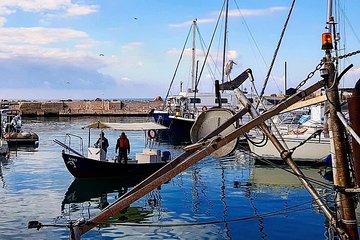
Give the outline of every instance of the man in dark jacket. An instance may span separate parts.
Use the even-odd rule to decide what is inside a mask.
[[[106,154],[107,150],[108,146],[109,146],[108,139],[104,136],[104,132],[102,132],[101,131],[100,136],[96,143],[95,142],[96,147],[98,147],[104,150]]]
[[[102,149],[103,151],[104,149],[105,155],[105,159],[106,157],[107,149],[109,146],[108,139],[104,136],[104,132],[101,132],[99,138],[95,144],[95,146]]]
[[[121,163],[122,159],[124,159],[124,163],[127,164],[128,156],[128,155],[130,152],[130,144],[128,139],[124,132],[123,131],[117,141],[116,148],[115,152],[117,153],[117,151],[119,148],[118,163]]]

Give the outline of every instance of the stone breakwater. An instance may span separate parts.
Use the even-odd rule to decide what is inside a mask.
[[[23,116],[89,116],[93,115],[112,116],[146,116],[154,109],[158,110],[163,108],[164,101],[144,101],[130,100],[126,101],[106,100],[82,100],[80,101],[11,101],[1,102],[2,107],[7,107],[7,108],[20,110]]]

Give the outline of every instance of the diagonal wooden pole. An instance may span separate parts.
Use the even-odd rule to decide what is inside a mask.
[[[99,224],[105,222],[110,217],[115,215],[122,210],[154,189],[158,187],[194,164],[223,146],[249,131],[283,110],[324,86],[324,81],[319,81],[308,88],[295,94],[294,95],[267,112],[251,121],[222,138],[220,137],[215,137],[201,143],[194,144],[184,148],[186,152],[180,156],[183,161],[178,161],[178,158],[169,163],[167,166],[173,164],[174,161],[181,162],[172,168],[168,167],[168,171],[164,171],[161,169],[144,181],[147,183],[141,183],[133,189],[127,194],[125,196],[106,208],[96,216],[85,222],[79,222],[73,226],[72,230],[74,233],[75,239],[81,239],[77,236],[81,236]]]

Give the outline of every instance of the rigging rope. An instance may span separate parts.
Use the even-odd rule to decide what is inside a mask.
[[[190,27],[190,28],[184,44],[181,54],[179,59],[174,73],[169,87],[165,98],[164,103],[165,104],[168,97],[173,83],[178,69],[186,47],[187,42],[191,32],[191,30],[193,26]]]
[[[205,65],[206,62],[209,55],[210,51],[215,35],[217,28],[218,28],[221,17],[221,13],[222,13],[225,6],[225,2],[224,1],[222,8],[218,17],[214,31],[212,35],[208,50],[205,57],[204,62],[201,69],[197,80],[196,81],[195,89],[197,89],[198,85],[202,75]]]
[[[260,96],[260,100],[263,97],[268,81],[270,75],[277,56],[277,54],[279,50],[284,34],[289,20],[294,6],[296,0],[293,0],[291,7],[284,25],[283,29],[281,33],[280,38],[273,56],[272,63],[271,61],[270,67],[265,79],[263,87],[261,90]],[[258,105],[258,103],[256,107],[257,109]]]

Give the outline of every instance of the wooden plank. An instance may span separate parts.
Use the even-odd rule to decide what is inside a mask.
[[[291,106],[280,112],[281,114],[284,113],[299,109],[305,107],[306,107],[320,103],[321,103],[327,100],[326,96],[325,95],[321,95],[310,99],[299,102],[296,103]]]

